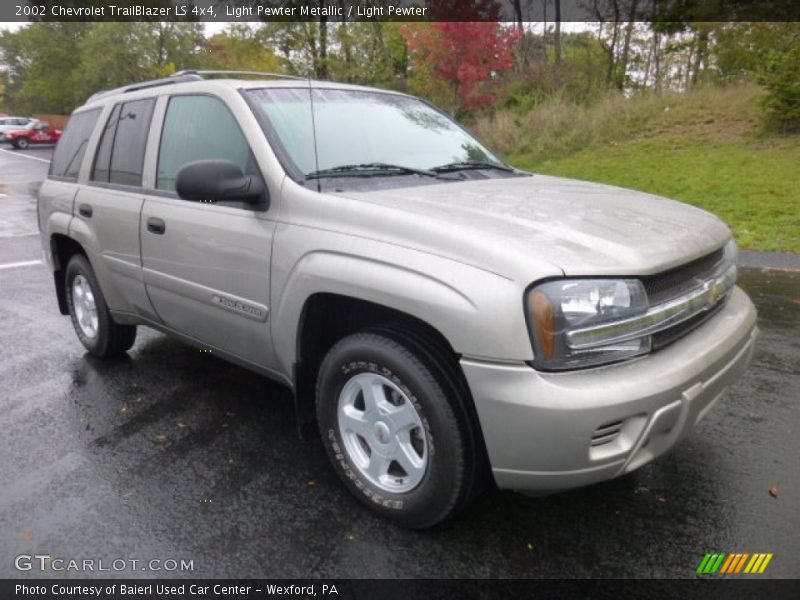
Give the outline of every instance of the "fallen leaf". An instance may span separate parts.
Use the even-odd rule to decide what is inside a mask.
[[[166,435],[164,434],[157,434],[153,437],[155,441],[161,443],[165,443],[168,439]]]
[[[353,539],[354,541],[356,536],[353,534],[347,534],[347,539],[352,541]]]
[[[659,502],[666,503],[667,501],[667,499],[666,498],[662,496],[658,496],[657,499]]]
[[[529,550],[533,550],[533,545],[530,543],[527,544],[527,549]]]
[[[120,410],[121,414],[126,414],[129,412],[129,408],[127,405],[123,405]]]
[[[32,541],[34,536],[33,537],[33,533],[29,530],[25,530],[23,535],[23,539],[26,541]]]
[[[182,422],[178,422],[177,425],[180,428],[184,428],[187,426]]]
[[[314,480],[310,480],[309,482],[308,480],[308,485],[313,487],[314,486],[316,485],[316,481]]]
[[[778,496],[779,487],[778,484],[771,484],[769,488],[769,494],[773,497],[777,498]]]

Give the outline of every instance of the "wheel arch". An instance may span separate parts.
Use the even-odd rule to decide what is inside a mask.
[[[479,423],[467,381],[459,363],[460,356],[443,333],[431,324],[416,316],[392,307],[350,296],[326,292],[318,292],[308,297],[303,306],[297,326],[295,357],[292,372],[297,418],[301,428],[315,421],[315,390],[319,367],[325,355],[340,339],[357,332],[372,331],[384,335],[404,344],[427,360],[443,379],[442,383],[460,398],[469,417],[479,431]]]
[[[431,324],[418,317],[391,307],[344,295],[327,293],[316,293],[309,297],[303,307],[298,327],[296,354],[297,358],[293,371],[295,409],[301,435],[308,431],[310,440],[316,435],[315,393],[320,364],[327,353],[340,339],[357,332],[376,333],[403,345],[430,368],[444,391],[454,396],[470,433],[470,453],[475,485],[474,493],[478,493],[491,479],[491,471],[481,425],[468,383],[459,361],[460,356],[442,333]],[[330,319],[335,314],[344,315],[343,319]]]
[[[80,243],[65,234],[55,233],[50,237],[50,243],[51,255],[53,259],[53,274],[59,310],[62,315],[68,315],[69,313],[65,290],[65,281],[66,267],[71,257],[76,254],[80,254],[84,256],[89,260],[87,252]]]

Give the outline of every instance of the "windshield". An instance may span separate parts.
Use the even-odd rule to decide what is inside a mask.
[[[305,177],[313,174],[338,175],[364,172],[365,167],[407,175],[460,163],[479,164],[488,168],[504,168],[504,163],[451,119],[420,100],[396,94],[355,90],[294,88],[251,89],[248,93],[269,123],[291,161]]]

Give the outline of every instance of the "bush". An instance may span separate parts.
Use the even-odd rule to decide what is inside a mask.
[[[761,101],[766,110],[766,125],[770,128],[781,132],[800,131],[800,47],[795,46],[787,52],[774,51],[770,53],[766,70],[759,78],[759,82],[766,88],[767,93]]]
[[[562,157],[591,146],[601,144],[612,144],[635,137],[645,137],[658,134],[662,129],[685,123],[695,124],[712,119],[733,119],[755,123],[757,119],[757,98],[762,94],[761,88],[751,83],[723,87],[711,86],[700,87],[684,94],[657,94],[646,90],[628,98],[612,90],[591,103],[578,102],[559,94],[540,102],[529,110],[504,109],[476,118],[472,125],[476,133],[493,148],[508,158],[523,157],[528,164]]]

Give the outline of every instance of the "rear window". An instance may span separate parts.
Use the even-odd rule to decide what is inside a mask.
[[[96,157],[91,179],[95,181],[131,186],[141,186],[145,148],[155,99],[143,99],[115,105],[104,130]]]
[[[100,109],[94,109],[75,114],[71,117],[61,138],[55,150],[50,167],[50,176],[55,177],[76,180],[85,153],[89,138],[93,131],[100,114]]]

